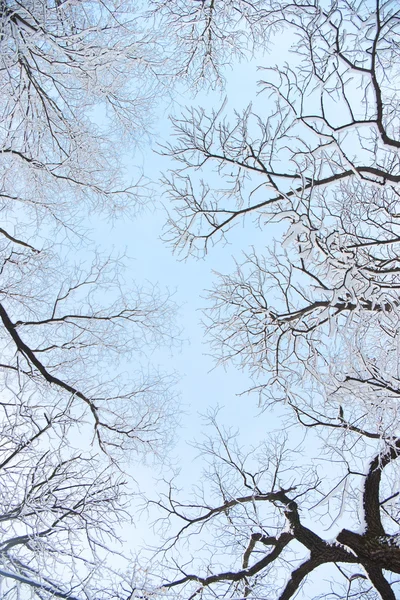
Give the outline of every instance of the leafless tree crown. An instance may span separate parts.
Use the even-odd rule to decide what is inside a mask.
[[[287,444],[268,443],[250,466],[219,429],[219,442],[210,441],[205,451],[211,457],[213,486],[191,502],[181,503],[173,487],[160,502],[170,521],[173,531],[162,555],[176,575],[164,579],[166,591],[187,597],[293,598],[305,581],[312,581],[315,568],[330,563],[332,578],[319,598],[377,598],[395,600],[399,573],[397,460],[399,452],[399,278],[400,266],[399,71],[400,14],[397,2],[251,2],[206,0],[198,3],[158,2],[159,10],[175,29],[194,77],[218,75],[226,59],[236,52],[248,58],[255,49],[267,51],[277,33],[292,44],[289,63],[260,68],[260,98],[242,112],[228,113],[232,98],[217,111],[194,107],[173,120],[174,136],[164,152],[175,160],[175,168],[166,174],[164,184],[171,206],[165,237],[177,252],[196,256],[210,251],[213,244],[229,238],[231,229],[252,219],[265,231],[265,245],[247,252],[231,274],[220,274],[210,294],[205,323],[217,362],[250,370],[263,408],[279,402],[286,416]],[[302,457],[281,448],[294,448],[290,437],[304,431],[316,454]],[[325,526],[335,529],[333,541],[322,531]]]
[[[0,475],[2,491],[0,505],[0,597],[5,598],[113,598],[127,596],[132,587],[133,562],[128,575],[123,571],[124,556],[118,556],[120,523],[129,519],[126,482],[120,467],[132,456],[158,452],[169,443],[172,411],[171,385],[173,378],[148,367],[146,353],[158,345],[174,343],[173,310],[168,294],[153,287],[127,282],[124,256],[110,257],[92,248],[86,232],[88,216],[98,210],[113,218],[123,211],[133,213],[146,197],[144,181],[128,182],[121,167],[121,151],[143,134],[154,100],[154,32],[145,32],[133,6],[113,0],[79,2],[36,0],[23,2],[4,0],[0,1],[0,280],[0,432]]]

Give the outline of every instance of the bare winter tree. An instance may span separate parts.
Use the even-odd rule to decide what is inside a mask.
[[[361,598],[393,600],[398,596],[400,567],[399,528],[398,438],[383,439],[378,430],[368,431],[352,426],[343,414],[335,419],[322,414],[318,421],[300,413],[306,427],[321,429],[322,438],[306,439],[323,453],[311,460],[294,441],[296,431],[288,426],[286,434],[271,435],[260,448],[246,452],[239,446],[231,432],[223,430],[213,421],[218,433],[201,448],[209,465],[200,485],[196,485],[196,497],[182,503],[173,482],[155,504],[164,511],[169,535],[163,547],[157,554],[164,579],[160,597],[195,598],[274,598],[285,600],[295,597],[302,589],[306,598]],[[172,574],[165,580],[167,571]]]
[[[173,205],[167,236],[176,248],[188,253],[204,252],[214,242],[225,237],[234,225],[252,216],[261,227],[278,222],[286,229],[279,242],[270,245],[265,252],[251,252],[233,275],[222,275],[211,293],[212,304],[208,317],[208,327],[219,361],[233,360],[264,378],[263,390],[275,400],[280,387],[282,397],[310,379],[322,387],[324,396],[356,389],[370,407],[383,394],[398,395],[398,320],[399,174],[398,109],[396,95],[399,16],[395,2],[346,4],[336,3],[330,7],[294,5],[277,16],[272,9],[267,19],[287,28],[295,41],[292,66],[264,70],[261,86],[270,114],[255,113],[251,106],[230,123],[221,110],[210,114],[196,108],[174,121],[176,141],[168,151],[180,164],[165,183]]]
[[[164,179],[171,204],[167,237],[177,251],[198,256],[218,241],[228,239],[231,228],[251,219],[278,239],[248,253],[232,274],[220,274],[211,295],[205,322],[218,363],[232,362],[252,372],[263,406],[282,401],[300,427],[323,432],[323,448],[331,461],[338,448],[341,453],[337,460],[347,468],[343,482],[354,478],[361,482],[358,490],[349,484],[354,505],[332,543],[314,526],[304,525],[303,512],[325,500],[327,520],[332,515],[330,501],[337,487],[327,472],[321,489],[318,476],[298,478],[295,463],[290,463],[284,479],[273,475],[267,484],[260,486],[258,476],[237,458],[211,450],[239,476],[242,488],[216,469],[215,478],[220,490],[221,502],[206,499],[184,505],[173,496],[162,505],[184,525],[178,538],[191,531],[201,531],[215,520],[216,528],[206,543],[203,567],[186,564],[187,553],[171,557],[180,574],[164,585],[170,590],[188,586],[187,598],[201,595],[292,598],[305,578],[318,566],[328,562],[337,565],[337,583],[343,576],[347,587],[341,592],[336,585],[322,596],[395,599],[397,578],[386,573],[398,574],[396,508],[387,508],[399,495],[395,472],[398,453],[400,380],[399,363],[399,181],[399,71],[400,13],[396,2],[360,2],[317,3],[223,2],[186,3],[188,16],[177,33],[202,66],[218,58],[218,44],[231,51],[218,26],[225,18],[241,40],[247,35],[251,43],[265,49],[270,35],[280,29],[291,42],[291,63],[261,69],[260,98],[241,113],[228,114],[229,104],[213,112],[195,107],[174,120],[175,138],[165,151],[177,161],[177,167]],[[309,553],[300,564],[285,554],[295,539]],[[156,3],[173,25],[172,10],[183,12],[183,3]],[[220,546],[233,552],[236,561],[229,568],[217,557]],[[339,502],[347,509],[349,493]],[[255,472],[271,471],[255,465]],[[290,567],[285,579],[281,570]]]
[[[133,138],[149,108],[151,80],[144,77],[153,67],[146,54],[151,54],[152,40],[141,32],[138,20],[126,5],[112,2],[84,2],[77,7],[68,3],[35,2],[23,4],[4,2],[1,6],[2,81],[1,148],[0,176],[3,223],[0,233],[2,292],[1,304],[2,368],[8,385],[13,376],[21,386],[23,378],[37,386],[45,383],[86,406],[92,417],[98,442],[105,449],[101,431],[114,430],[135,438],[134,427],[119,424],[117,403],[135,405],[133,399],[146,388],[151,392],[155,383],[151,376],[136,387],[125,387],[121,377],[118,385],[106,383],[108,376],[102,377],[114,356],[145,351],[146,342],[155,345],[171,338],[168,298],[151,289],[123,291],[123,259],[102,258],[100,253],[90,259],[90,248],[82,246],[82,222],[88,208],[114,211],[134,208],[141,200],[140,187],[127,185],[117,162],[123,137]],[[106,110],[106,116],[96,124],[96,110]],[[144,430],[152,420],[146,408]],[[132,409],[139,424],[143,412]],[[101,416],[103,402],[110,418]],[[133,371],[141,371],[138,361]],[[72,261],[69,243],[74,249]],[[118,133],[118,150],[114,145]],[[86,374],[86,363],[92,370]]]
[[[68,448],[66,441],[72,425],[70,412],[60,401],[41,415],[29,406],[22,406],[18,414],[11,399],[9,403],[2,402],[2,408],[9,418],[2,417],[1,469],[2,493],[1,514],[1,592],[3,597],[49,597],[68,598],[87,597],[90,590],[102,597],[112,597],[113,574],[104,563],[106,545],[115,541],[114,528],[119,519],[125,519],[122,479],[114,477],[90,454],[83,455]],[[49,432],[63,430],[64,437],[51,436],[51,444],[48,439]],[[99,578],[98,567],[103,562],[102,579]],[[111,591],[105,594],[103,585],[106,581]]]
[[[127,596],[132,583],[132,566],[128,578],[120,574],[116,588],[117,572],[123,570],[121,557],[113,562],[112,554],[118,547],[118,526],[128,516],[125,510],[125,488],[115,460],[126,460],[134,453],[158,452],[169,440],[171,420],[170,377],[153,371],[147,364],[146,351],[175,339],[170,298],[155,288],[127,284],[123,257],[107,257],[101,250],[94,252],[88,241],[86,221],[98,210],[111,216],[137,208],[143,201],[143,186],[128,181],[120,166],[122,148],[142,136],[154,98],[155,35],[143,32],[135,7],[114,0],[80,2],[36,0],[25,2],[6,0],[0,2],[0,230],[0,387],[0,475],[1,487],[0,594],[2,598],[111,598]]]
[[[249,59],[255,53],[268,51],[268,43],[271,35],[279,29],[281,21],[287,19],[292,12],[297,13],[297,3],[272,2],[268,0],[173,0],[150,0],[148,13],[169,32],[174,43],[170,46],[169,53],[172,60],[169,66],[172,74],[177,77],[182,77],[197,88],[205,87],[223,87],[227,68],[230,69],[235,59]],[[317,6],[313,2],[300,4],[303,8],[309,5],[311,10]]]

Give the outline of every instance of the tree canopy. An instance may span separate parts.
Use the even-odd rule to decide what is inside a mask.
[[[319,589],[314,597],[395,599],[399,562],[398,529],[399,381],[399,144],[398,61],[400,14],[396,2],[206,2],[199,8],[161,2],[168,19],[174,10],[196,19],[196,27],[180,26],[176,33],[200,64],[216,68],[235,52],[249,59],[252,52],[264,50],[260,72],[260,99],[241,112],[230,113],[225,105],[214,111],[195,106],[173,120],[174,136],[165,151],[177,165],[166,175],[165,184],[172,206],[165,238],[184,256],[212,252],[212,244],[229,239],[233,226],[253,221],[276,238],[239,257],[235,272],[218,274],[205,315],[206,328],[217,363],[237,365],[251,373],[261,406],[266,410],[277,404],[283,406],[286,444],[269,443],[249,462],[221,433],[205,447],[213,482],[197,499],[185,501],[171,489],[160,501],[173,528],[163,556],[175,573],[164,585],[180,597],[293,598],[306,580],[315,582],[320,565],[332,563],[326,590]],[[288,63],[268,65],[268,47],[275,37],[291,44]],[[192,562],[182,550],[183,538],[193,540],[194,533],[204,541],[193,541]],[[302,429],[312,453],[295,443]],[[323,528],[334,529],[334,538],[327,538]],[[235,41],[229,36],[230,26],[235,30]]]
[[[3,219],[0,229],[1,278],[0,329],[1,433],[0,475],[2,484],[0,560],[1,596],[7,598],[134,599],[147,597],[289,599],[302,591],[310,597],[395,600],[400,572],[399,515],[399,246],[400,242],[399,89],[400,10],[394,0],[276,2],[269,0],[150,0],[137,6],[114,0],[90,1],[1,1],[0,199]],[[157,499],[147,500],[167,539],[143,569],[124,550],[118,554],[118,527],[129,517],[129,490],[121,469],[124,460],[166,448],[175,410],[170,391],[171,377],[147,367],[146,350],[174,342],[177,336],[169,296],[153,286],[127,285],[123,258],[107,255],[88,244],[86,228],[94,214],[130,214],[146,200],[146,181],[129,181],[121,165],[124,150],[145,135],[154,102],[169,87],[224,90],[226,72],[235,61],[260,62],[259,96],[244,110],[230,111],[234,97],[213,110],[195,105],[173,119],[174,134],[162,149],[175,163],[162,182],[170,214],[164,237],[185,257],[211,252],[214,243],[229,240],[233,226],[253,221],[269,235],[244,256],[235,248],[236,271],[217,275],[205,314],[206,331],[217,363],[234,365],[250,373],[266,423],[269,410],[280,410],[280,432],[267,435],[262,445],[246,449],[213,413],[210,418],[214,433],[199,446],[207,467],[193,498],[184,497],[172,480]],[[276,40],[284,40],[288,60],[274,66],[268,57]]]
[[[90,217],[97,212],[113,218],[122,211],[133,213],[145,201],[144,181],[129,181],[120,164],[122,148],[138,140],[148,122],[156,87],[152,76],[154,45],[151,35],[144,32],[133,6],[113,1],[57,2],[42,0],[21,3],[7,0],[0,3],[0,203],[2,218],[0,232],[1,296],[0,302],[1,384],[0,427],[1,532],[0,569],[1,598],[117,598],[132,577],[119,574],[112,557],[117,548],[120,523],[130,518],[126,510],[128,489],[120,467],[134,454],[158,453],[168,444],[173,410],[172,377],[148,366],[146,352],[159,345],[173,343],[176,335],[169,293],[132,281],[129,285],[123,256],[106,255],[107,249],[94,249],[89,240]]]

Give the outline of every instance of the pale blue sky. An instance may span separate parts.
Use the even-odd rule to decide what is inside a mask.
[[[273,226],[259,230],[248,218],[244,226],[240,223],[229,233],[227,245],[220,244],[211,249],[204,259],[179,260],[160,239],[166,216],[161,206],[164,200],[159,189],[159,197],[155,198],[154,210],[145,211],[133,220],[117,220],[112,227],[105,222],[96,224],[95,240],[100,244],[126,254],[133,259],[131,275],[138,284],[149,281],[174,292],[174,299],[179,307],[179,321],[183,328],[184,341],[181,351],[158,350],[151,357],[152,361],[166,371],[176,371],[180,379],[177,386],[182,408],[181,426],[176,433],[176,443],[167,461],[183,468],[179,483],[188,490],[198,482],[202,468],[201,461],[192,462],[199,452],[187,443],[201,439],[202,420],[199,415],[221,406],[220,420],[226,427],[239,428],[242,442],[251,445],[259,444],[268,432],[281,430],[284,407],[263,413],[261,417],[256,395],[237,395],[253,385],[249,377],[231,366],[225,371],[220,366],[216,369],[200,325],[201,307],[205,307],[204,290],[211,287],[214,280],[213,271],[228,273],[234,269],[234,257],[240,261],[242,252],[249,251],[252,246],[260,248],[270,245],[274,234]],[[252,65],[244,63],[235,65],[228,77],[227,86],[222,95],[216,92],[202,93],[194,98],[188,94],[178,94],[178,103],[172,108],[177,115],[183,106],[199,105],[207,109],[215,108],[221,104],[225,94],[228,100],[226,111],[241,110],[252,101],[262,113],[267,114],[268,95],[257,95],[257,81],[264,75],[255,68],[262,61],[265,66],[272,66],[279,61],[281,65],[287,57],[287,45],[291,40],[280,37],[274,51],[267,57],[255,59]],[[133,158],[124,157],[128,167],[131,160],[142,169],[145,175],[157,180],[158,173],[171,167],[169,160],[154,153],[145,145]],[[154,478],[160,477],[163,467],[150,464],[143,467],[134,464],[131,471],[143,493],[154,495],[156,485]],[[157,142],[166,142],[170,132],[166,107],[160,106],[153,133],[153,148],[157,150]],[[137,522],[133,535],[128,535],[134,549],[140,547],[142,540],[157,539],[149,533],[149,525],[143,514]],[[303,432],[299,431],[291,440],[292,449],[303,441]],[[283,228],[275,226],[275,235],[279,239]],[[319,574],[321,583],[326,574],[321,570]],[[325,534],[328,538],[334,535],[334,531]]]
[[[214,361],[207,355],[209,349],[203,337],[203,331],[200,325],[201,315],[200,309],[206,305],[204,290],[211,287],[215,278],[212,271],[229,272],[234,268],[234,257],[239,260],[241,251],[249,251],[251,247],[265,244],[266,231],[253,226],[249,218],[244,226],[238,224],[230,233],[228,238],[229,244],[220,244],[211,249],[204,259],[197,260],[190,257],[185,261],[181,257],[173,255],[171,250],[160,238],[166,215],[161,205],[166,201],[159,187],[159,197],[155,198],[154,209],[145,211],[133,220],[124,219],[118,220],[111,226],[104,222],[96,225],[96,241],[117,251],[125,251],[132,260],[133,276],[137,282],[150,281],[174,292],[174,298],[179,307],[179,318],[182,324],[184,343],[181,352],[168,353],[163,351],[151,358],[167,371],[173,369],[182,377],[179,388],[186,415],[183,419],[183,428],[179,437],[190,440],[198,431],[197,414],[217,405],[226,406],[233,424],[244,424],[243,417],[250,418],[258,414],[256,396],[237,398],[236,395],[251,385],[248,377],[232,368],[225,372],[222,368],[213,369]],[[175,114],[179,114],[180,106],[200,105],[209,110],[222,102],[225,93],[228,99],[227,110],[241,109],[256,98],[258,74],[255,61],[253,66],[244,63],[235,66],[229,74],[227,88],[223,95],[216,92],[203,93],[194,98],[189,95],[178,94],[178,104],[173,107]],[[172,166],[169,159],[158,155],[147,145],[131,159],[126,159],[128,165],[130,160],[134,160],[148,177],[158,180],[158,174]],[[159,114],[154,123],[153,147],[156,151],[159,144],[168,140],[170,129],[167,113],[168,109],[160,105]],[[271,228],[267,238],[271,240]],[[271,64],[276,56],[270,58]]]

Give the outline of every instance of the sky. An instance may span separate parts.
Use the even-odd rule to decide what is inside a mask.
[[[206,305],[205,290],[210,289],[215,279],[215,272],[229,273],[234,267],[234,259],[240,259],[240,253],[265,243],[265,231],[252,224],[249,219],[243,224],[238,224],[230,233],[227,244],[217,244],[203,259],[176,255],[161,238],[166,220],[167,200],[157,182],[159,175],[172,167],[171,159],[158,155],[159,145],[168,140],[170,129],[168,109],[174,108],[174,113],[179,114],[180,107],[193,104],[209,109],[223,102],[223,96],[216,91],[193,98],[190,94],[178,96],[179,102],[175,107],[161,105],[153,126],[152,144],[144,146],[131,157],[124,157],[127,168],[139,166],[145,176],[151,177],[155,183],[156,192],[153,205],[144,210],[135,219],[117,219],[111,225],[108,221],[97,222],[94,233],[95,241],[117,252],[125,252],[129,258],[133,276],[136,282],[150,282],[170,291],[178,307],[178,321],[183,329],[183,348],[174,352],[159,352],[151,358],[167,371],[172,367],[182,377],[179,386],[183,405],[187,414],[187,438],[197,431],[194,414],[206,411],[208,407],[223,406],[232,403],[231,413],[233,419],[242,424],[243,417],[258,414],[256,398],[237,400],[236,395],[251,385],[249,378],[237,370],[231,369],[226,372],[221,368],[215,369],[215,362],[210,355],[200,322],[202,318],[201,308]],[[237,64],[229,75],[226,93],[229,108],[243,108],[255,98],[258,75],[255,62],[251,68],[246,64]]]
[[[256,57],[252,64],[237,62],[227,74],[227,85],[223,92],[203,92],[195,96],[187,92],[178,92],[176,104],[161,103],[155,119],[150,143],[145,142],[133,156],[125,155],[123,159],[128,171],[136,172],[137,167],[154,182],[155,194],[153,206],[143,211],[134,220],[122,219],[109,223],[103,220],[96,223],[94,238],[103,247],[124,253],[131,258],[131,275],[138,284],[150,282],[170,291],[178,308],[178,321],[182,329],[182,345],[180,349],[155,351],[150,357],[151,362],[167,372],[174,371],[178,377],[176,391],[180,404],[179,424],[169,452],[160,463],[132,464],[130,472],[137,482],[137,490],[149,497],[157,495],[159,479],[171,473],[171,467],[179,466],[181,472],[179,483],[186,494],[201,478],[202,461],[196,459],[198,452],[192,442],[201,440],[205,425],[204,415],[219,409],[218,419],[225,427],[239,430],[242,443],[256,447],[265,437],[266,433],[281,432],[285,409],[281,407],[262,412],[256,394],[241,394],[253,385],[248,375],[231,366],[226,369],[216,367],[201,326],[202,308],[206,305],[205,290],[210,289],[215,281],[215,272],[228,273],[234,269],[235,259],[240,261],[241,253],[270,245],[274,237],[281,238],[283,229],[281,225],[269,225],[268,230],[259,228],[248,219],[229,232],[227,245],[212,246],[206,256],[198,260],[175,255],[161,238],[166,219],[165,205],[167,200],[157,182],[159,175],[173,167],[169,159],[158,154],[159,145],[167,141],[171,132],[168,117],[170,110],[176,115],[186,106],[203,106],[207,111],[220,105],[227,97],[226,111],[242,110],[251,102],[265,115],[268,95],[258,95],[257,81],[263,76],[256,65],[272,66],[278,61],[281,65],[287,57],[287,47],[291,40],[280,36],[268,57]],[[157,535],[151,532],[151,518],[145,512],[136,521],[133,535],[126,535],[132,550],[137,550],[150,541],[157,543]],[[323,591],[330,568],[320,570],[316,581],[305,588],[306,595]],[[291,433],[290,447],[303,447],[304,432]],[[336,527],[324,532],[323,523],[316,526],[325,538],[334,538]]]
[[[264,247],[266,232],[247,219],[245,224],[240,223],[230,232],[227,244],[217,244],[202,260],[175,255],[161,238],[166,220],[166,199],[157,182],[159,176],[173,166],[169,159],[158,154],[159,145],[168,140],[171,131],[168,115],[172,109],[176,116],[185,106],[198,105],[208,109],[216,108],[227,98],[226,111],[242,110],[251,102],[265,103],[265,98],[257,99],[258,83],[261,74],[257,71],[258,59],[252,64],[237,62],[227,74],[227,85],[224,92],[203,92],[195,97],[189,92],[178,92],[176,105],[161,103],[154,121],[151,143],[145,143],[132,156],[128,154],[123,157],[127,170],[131,170],[134,178],[138,168],[154,182],[156,191],[154,203],[133,219],[117,219],[111,223],[105,220],[95,220],[92,238],[104,249],[126,254],[130,259],[130,276],[139,284],[152,283],[170,291],[178,308],[178,323],[182,330],[182,344],[180,349],[156,351],[150,358],[150,362],[167,372],[175,372],[178,378],[176,392],[181,408],[179,422],[169,454],[161,464],[150,461],[147,465],[132,464],[131,471],[141,492],[151,494],[156,491],[158,478],[168,471],[167,463],[182,468],[181,483],[190,487],[201,473],[201,460],[193,463],[198,453],[191,443],[201,440],[205,414],[219,408],[219,419],[225,426],[240,429],[241,439],[256,444],[262,440],[267,432],[281,429],[280,410],[264,413],[261,420],[257,394],[241,394],[253,385],[248,375],[231,366],[227,368],[217,367],[208,347],[201,322],[202,314],[201,309],[206,306],[205,291],[210,288],[215,280],[215,272],[228,273],[234,269],[235,259],[240,260],[242,252],[250,251],[253,246]],[[142,538],[148,540],[148,524],[141,521],[141,525],[135,528],[136,545],[140,548]],[[271,64],[281,53],[278,49],[268,58]],[[269,228],[268,244],[273,234]],[[276,225],[277,236],[282,233]]]
[[[273,485],[290,481],[289,486],[296,484],[315,459],[315,472],[323,480],[317,492],[323,500],[315,504],[314,518],[321,521],[311,525],[324,539],[334,539],[338,529],[349,524],[341,519],[346,497],[342,495],[342,502],[323,493],[330,489],[337,492],[335,484],[346,470],[346,461],[340,454],[341,448],[334,448],[334,433],[325,445],[326,454],[318,459],[318,445],[314,444],[317,430],[304,428],[285,430],[289,421],[285,417],[286,407],[281,404],[265,411],[258,403],[258,395],[245,393],[254,383],[247,374],[230,364],[225,368],[216,365],[202,323],[202,308],[207,306],[207,291],[213,287],[218,273],[231,273],[235,268],[235,261],[242,262],[244,254],[257,250],[260,256],[276,241],[281,243],[286,226],[282,222],[260,228],[249,216],[228,232],[226,244],[210,245],[209,252],[202,259],[175,254],[162,238],[168,210],[173,210],[159,180],[162,173],[174,168],[174,163],[159,151],[171,138],[170,114],[178,116],[185,107],[203,107],[207,114],[224,104],[223,113],[233,120],[235,111],[240,112],[251,104],[254,112],[263,118],[270,113],[268,90],[261,93],[257,81],[265,76],[258,66],[273,68],[276,62],[281,69],[286,61],[296,71],[296,56],[287,56],[292,41],[288,35],[278,35],[272,42],[267,54],[255,56],[252,62],[236,62],[226,69],[226,84],[222,90],[192,91],[179,84],[168,97],[159,98],[151,127],[135,147],[114,141],[120,149],[119,165],[125,169],[128,180],[136,180],[138,171],[150,181],[152,201],[134,217],[126,215],[112,220],[94,214],[82,225],[102,255],[127,256],[125,280],[128,289],[130,278],[136,288],[156,285],[161,292],[168,290],[177,309],[177,324],[181,331],[179,342],[171,348],[157,347],[143,356],[144,363],[148,361],[162,372],[175,374],[176,384],[172,391],[176,398],[176,425],[167,450],[155,458],[126,455],[119,466],[131,476],[130,487],[137,495],[131,509],[133,520],[132,529],[124,525],[120,536],[125,540],[123,550],[139,551],[147,543],[159,544],[159,537],[150,529],[153,516],[138,512],[137,507],[142,498],[154,498],[161,488],[160,479],[169,478],[175,467],[181,470],[178,481],[182,494],[180,498],[185,502],[192,487],[202,483],[202,470],[204,463],[194,442],[202,442],[202,437],[208,433],[206,416],[216,414],[223,428],[237,430],[240,435],[240,445],[256,447],[266,439],[267,434],[277,433],[276,443],[266,441],[262,456],[254,459],[256,469],[264,459],[268,465],[264,472],[271,473],[269,458],[287,434],[289,448],[295,452],[288,467]],[[89,116],[103,132],[109,124],[105,108],[97,106]],[[320,571],[304,595],[308,598],[314,585],[314,592],[325,592],[325,571]],[[235,536],[233,543],[220,547],[222,564],[229,560],[229,551],[235,552],[240,546]],[[262,502],[259,515],[252,522],[255,527],[270,528],[271,522],[263,518],[266,503]],[[127,372],[138,370],[139,359],[124,358],[120,366]],[[71,246],[61,250],[71,255],[71,262],[85,263],[85,251],[74,256]],[[302,522],[309,525],[311,510],[307,510],[307,499],[301,499]],[[76,448],[92,444],[81,432],[86,430],[83,424],[76,441]],[[208,172],[205,177],[212,188],[218,187],[218,175]],[[354,477],[362,484],[362,473],[369,468],[364,462]],[[245,544],[252,526],[247,522],[243,528]],[[265,188],[261,185],[257,187],[257,199],[261,200]],[[210,545],[212,555],[219,535],[218,530]],[[210,502],[221,502],[221,494],[217,491]],[[355,487],[347,497],[351,500],[359,496]],[[223,498],[237,493],[230,485]],[[307,102],[312,105],[317,94],[307,95]],[[89,257],[93,249],[89,240],[87,248]],[[107,375],[113,375],[112,368],[107,364]],[[354,463],[360,462],[365,457],[355,456]],[[352,147],[353,139],[350,134],[346,140]],[[283,158],[280,165],[283,171],[286,165]],[[338,119],[346,118],[337,110]],[[312,387],[301,390],[307,395]],[[238,488],[242,486],[242,479],[239,475]],[[308,552],[302,547],[302,557]],[[189,550],[188,558],[196,554]],[[209,498],[208,480],[205,484]]]

